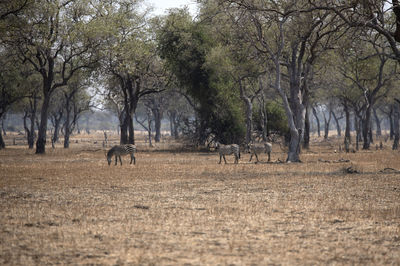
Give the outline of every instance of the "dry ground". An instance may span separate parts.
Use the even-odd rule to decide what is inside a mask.
[[[325,264],[400,265],[400,174],[395,171],[380,171],[386,168],[400,169],[400,154],[389,150],[361,152],[354,154],[333,153],[332,149],[322,143],[315,143],[311,150],[302,154],[303,164],[248,163],[249,155],[244,153],[239,164],[217,165],[218,157],[215,153],[175,152],[149,150],[140,145],[136,165],[127,164],[129,158],[123,158],[124,166],[108,166],[101,148],[89,141],[71,144],[70,150],[48,148],[47,155],[39,156],[19,144],[0,151],[0,264],[23,265],[67,264],[142,265],[210,265]],[[284,159],[285,155],[279,150],[272,153],[272,160]],[[360,173],[349,174],[342,170],[350,166]],[[338,162],[342,158],[351,162]],[[227,160],[233,163],[233,156]]]

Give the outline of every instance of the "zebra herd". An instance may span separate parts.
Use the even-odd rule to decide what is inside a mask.
[[[108,165],[111,165],[112,157],[115,156],[115,165],[117,165],[119,157],[120,165],[122,166],[121,156],[130,154],[131,158],[130,164],[136,164],[135,151],[136,153],[136,145],[130,144],[126,144],[122,145],[117,145],[112,147],[107,153],[106,158],[107,156]],[[240,149],[239,145],[235,144],[226,145],[216,142],[215,145],[220,157],[219,164],[221,164],[223,157],[225,164],[227,163],[225,155],[234,155],[235,159],[234,163],[237,164],[240,158]],[[270,161],[270,156],[272,149],[272,144],[267,142],[262,143],[252,143],[247,145],[246,148],[247,152],[251,154],[249,162],[255,155],[257,164],[259,161],[258,155],[263,152],[268,154],[268,161]]]

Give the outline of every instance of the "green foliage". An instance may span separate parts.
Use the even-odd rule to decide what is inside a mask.
[[[277,133],[280,135],[286,135],[289,133],[289,129],[288,125],[287,118],[285,111],[281,103],[274,101],[270,101],[266,103],[265,108],[267,112],[267,120],[268,118],[267,126],[267,130],[268,134],[273,133]],[[262,122],[259,110],[255,110],[253,113],[253,117],[254,125],[255,129],[261,131],[262,127],[261,126]]]
[[[224,67],[229,67],[229,62],[222,62],[216,65],[211,59],[216,58],[215,53],[219,52],[217,45],[208,32],[207,25],[193,22],[189,14],[184,10],[176,10],[167,17],[164,25],[158,34],[160,56],[165,59],[168,67],[175,75],[182,86],[186,89],[187,93],[195,99],[199,106],[197,110],[200,120],[201,127],[200,131],[200,142],[207,137],[207,133],[214,133],[220,141],[227,143],[240,143],[245,131],[243,116],[240,100],[233,91],[234,83],[230,76],[224,74]]]
[[[25,71],[25,68],[14,59],[5,49],[0,55],[0,118],[14,102],[18,101],[24,97],[28,90],[26,86],[27,81],[30,81],[28,71]]]

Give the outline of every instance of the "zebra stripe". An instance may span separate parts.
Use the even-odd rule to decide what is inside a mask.
[[[132,164],[132,160],[134,164],[136,163],[136,159],[134,155],[134,154],[136,151],[136,146],[132,144],[126,144],[122,145],[117,145],[111,148],[107,153],[107,157],[108,165],[110,165],[112,160],[112,156],[115,156],[115,165],[117,165],[118,157],[121,165],[122,165],[121,155],[125,155],[130,154],[131,158],[130,164]]]
[[[216,147],[219,153],[220,159],[219,163],[220,165],[223,157],[224,160],[226,165],[226,160],[225,155],[229,155],[234,154],[235,158],[235,164],[237,164],[240,157],[240,149],[239,145],[236,144],[224,145],[217,142],[216,145]]]
[[[263,153],[263,152],[268,154],[268,161],[270,161],[270,156],[272,149],[272,144],[267,142],[263,143],[255,143],[249,144],[247,145],[248,151],[251,154],[249,162],[252,160],[254,154],[257,160],[256,164],[257,163],[259,162],[258,155],[258,154]]]

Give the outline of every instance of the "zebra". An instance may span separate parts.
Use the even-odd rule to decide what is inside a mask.
[[[259,154],[263,152],[268,154],[268,161],[270,161],[270,156],[272,149],[272,144],[268,142],[263,142],[265,143],[252,143],[247,145],[248,152],[251,153],[250,159],[249,162],[252,160],[254,154],[257,160],[256,164],[257,163],[259,162],[258,155]]]
[[[117,145],[111,148],[107,153],[107,157],[108,165],[110,165],[112,160],[112,156],[115,156],[115,165],[117,165],[118,158],[119,158],[121,166],[122,166],[122,164],[121,155],[125,155],[130,154],[131,158],[130,164],[132,164],[132,160],[135,165],[136,161],[134,154],[136,151],[136,146],[132,144],[125,144],[123,145]]]
[[[229,155],[234,154],[235,158],[235,164],[237,164],[239,159],[240,159],[240,149],[239,145],[235,144],[225,145],[221,144],[218,142],[216,142],[216,149],[218,150],[220,158],[219,164],[221,164],[222,158],[224,159],[226,165],[227,162],[226,161],[225,155]]]

